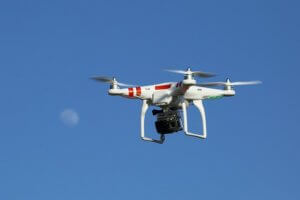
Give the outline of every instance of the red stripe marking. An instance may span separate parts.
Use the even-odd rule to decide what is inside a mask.
[[[171,88],[171,84],[166,84],[168,85],[161,85],[155,86],[155,90],[162,90]]]
[[[133,97],[133,88],[128,88],[128,93],[129,97]]]
[[[141,96],[141,87],[136,87],[136,94],[137,96]]]

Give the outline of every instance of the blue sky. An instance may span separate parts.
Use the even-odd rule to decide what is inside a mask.
[[[300,40],[299,1],[293,1],[140,1],[0,1],[0,87],[1,91],[0,108],[0,199],[10,200],[97,199],[278,199],[299,199],[299,170],[300,166],[299,149],[299,96],[298,89]],[[141,101],[107,96],[108,86],[99,84],[88,79],[92,75],[114,75],[121,81],[139,85],[181,80],[182,76],[162,71],[171,66],[179,70],[191,65],[192,69],[214,72],[220,76],[208,80],[224,80],[229,76],[233,81],[248,80],[263,80],[263,85],[236,88],[237,95],[233,98],[205,102],[208,124],[208,139],[204,141],[188,137],[181,133],[168,136],[164,145],[142,142],[139,137],[139,118]],[[79,114],[80,120],[76,126],[66,126],[60,119],[60,113],[66,109],[73,109]],[[199,131],[200,120],[195,109],[190,108],[190,127]],[[154,120],[149,113],[147,132],[153,137],[157,136],[153,126]]]

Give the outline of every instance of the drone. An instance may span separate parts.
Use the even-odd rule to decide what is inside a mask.
[[[94,80],[111,84],[107,94],[114,96],[119,96],[131,99],[138,99],[142,100],[142,105],[140,119],[140,135],[142,140],[156,143],[163,144],[165,140],[165,135],[182,131],[188,136],[192,136],[197,138],[206,139],[207,137],[207,131],[206,116],[203,101],[210,99],[218,99],[224,97],[230,97],[235,96],[234,86],[249,85],[253,85],[263,83],[260,81],[231,82],[229,78],[224,82],[217,82],[197,83],[195,77],[204,78],[214,77],[216,74],[199,71],[192,71],[190,67],[185,70],[165,70],[174,73],[183,74],[184,76],[183,80],[178,82],[169,82],[152,85],[142,86],[134,86],[118,82],[114,77],[112,78],[100,76],[90,77]],[[202,134],[189,132],[188,126],[187,109],[190,105],[194,105],[200,112],[202,120]],[[145,136],[145,116],[150,106],[158,107],[160,109],[153,109],[152,113],[156,118],[155,125],[157,133],[160,134],[160,139],[155,139]],[[223,87],[222,89],[214,87]],[[183,115],[183,124],[182,119],[181,115]]]

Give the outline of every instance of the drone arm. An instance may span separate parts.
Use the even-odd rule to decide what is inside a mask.
[[[151,138],[145,137],[145,116],[147,111],[149,107],[148,102],[147,104],[147,100],[143,100],[143,102],[141,114],[141,138],[146,141],[154,142],[156,143],[163,144],[165,138],[164,135],[161,135],[160,140],[156,140]]]
[[[191,136],[197,137],[199,138],[206,139],[207,135],[206,120],[205,110],[203,105],[202,100],[193,100],[193,102],[196,107],[200,112],[202,120],[203,133],[202,135],[189,132],[188,129],[188,124],[187,113],[186,104],[184,101],[182,104],[183,115],[184,121],[184,131],[186,135]]]

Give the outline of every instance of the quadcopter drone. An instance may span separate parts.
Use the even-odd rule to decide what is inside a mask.
[[[115,78],[111,78],[99,76],[92,77],[91,79],[110,84],[110,89],[108,90],[108,94],[114,96],[120,96],[132,99],[138,99],[142,100],[141,118],[140,125],[140,135],[143,140],[162,144],[165,139],[165,134],[171,134],[183,130],[187,136],[192,136],[203,139],[206,139],[207,135],[206,119],[205,110],[203,104],[203,100],[220,98],[225,97],[231,97],[235,95],[235,91],[232,86],[261,84],[261,81],[232,82],[228,79],[224,82],[219,82],[197,83],[194,77],[207,78],[215,76],[214,74],[200,71],[192,71],[189,67],[186,71],[180,70],[165,70],[167,71],[184,75],[184,79],[179,82],[170,82],[144,86],[135,86],[118,82]],[[203,133],[201,134],[192,133],[188,129],[187,108],[191,103],[200,111],[202,122]],[[152,114],[157,117],[155,124],[156,130],[160,135],[160,139],[153,139],[145,136],[145,116],[149,106],[155,106],[160,108],[159,110],[155,109],[152,110]],[[213,87],[218,87],[223,85],[224,89],[216,89]],[[183,125],[181,118],[181,109],[183,116]],[[120,88],[119,86],[124,87],[128,88]]]

